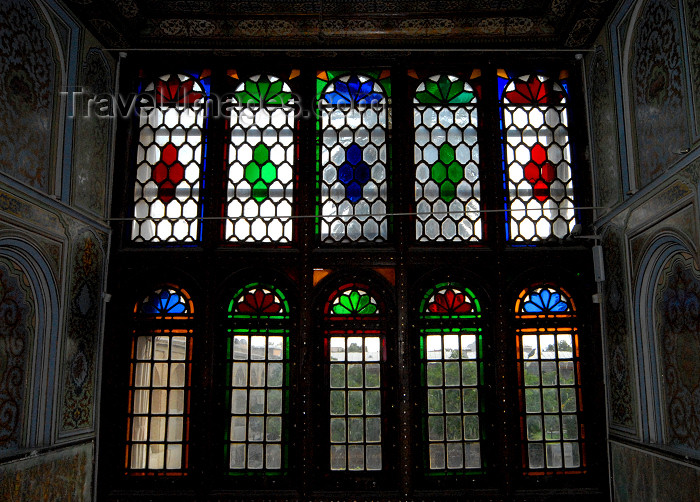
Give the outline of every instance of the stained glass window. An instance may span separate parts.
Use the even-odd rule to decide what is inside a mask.
[[[135,242],[190,242],[199,240],[200,192],[204,167],[204,144],[205,112],[204,101],[207,95],[207,78],[210,73],[206,70],[197,77],[184,73],[164,75],[146,87],[143,92],[154,97],[153,102],[143,103],[139,110],[139,141],[136,154],[136,180],[134,190],[134,215],[131,237]]]
[[[240,289],[233,297],[228,306],[227,377],[227,400],[230,412],[230,425],[226,435],[226,457],[230,475],[256,472],[271,474],[282,472],[287,466],[287,434],[285,418],[289,410],[289,333],[288,329],[289,305],[283,293],[273,286],[260,283],[251,283]]]
[[[237,106],[231,111],[229,121],[227,215],[230,219],[225,223],[225,240],[239,242],[290,242],[292,238],[292,215],[294,172],[294,130],[295,116],[294,99],[289,85],[277,77],[269,75],[256,75],[237,85],[232,102]]]
[[[134,315],[136,323],[132,342],[130,370],[128,420],[127,425],[127,450],[125,466],[129,474],[182,475],[188,469],[191,371],[193,333],[192,323],[194,312],[193,303],[185,291],[174,286],[165,286],[154,291],[135,306]]]
[[[455,76],[442,74],[432,76],[419,84],[414,99],[414,122],[415,134],[414,159],[416,166],[415,192],[416,208],[416,239],[423,241],[478,241],[482,235],[482,221],[480,211],[479,149],[477,141],[477,95],[480,90],[478,85]],[[472,76],[477,77],[481,74],[476,71]]]
[[[388,136],[390,129],[390,87],[388,71],[359,74],[326,71],[318,73],[317,84],[319,114],[318,175],[318,204],[321,216],[317,221],[317,232],[322,242],[349,242],[382,241],[387,239],[389,228],[386,214],[388,210],[388,180],[389,158]]]
[[[516,303],[516,313],[517,333],[516,337],[523,451],[523,466],[526,472],[581,471],[585,468],[584,431],[580,418],[582,408],[578,335],[576,327],[576,315],[573,301],[566,292],[554,285],[539,285],[522,291]]]
[[[424,443],[427,447],[426,456],[426,467],[434,474],[483,468],[481,442],[485,436],[479,414],[484,412],[484,404],[479,392],[484,382],[482,335],[480,325],[481,313],[480,304],[471,291],[456,283],[441,283],[430,289],[424,296],[420,309],[421,381],[426,394],[426,405],[424,409]]]
[[[384,333],[379,322],[383,307],[368,287],[360,284],[351,283],[342,286],[332,294],[325,306],[325,338],[324,343],[329,391],[330,467],[331,471],[377,471],[382,469],[382,452],[383,430],[382,421],[383,389],[382,364],[386,359],[386,349]]]
[[[515,241],[538,241],[552,236],[563,238],[573,227],[575,223],[570,140],[568,129],[567,94],[565,80],[559,81],[537,74],[509,77],[503,70],[499,70],[499,81],[502,103],[502,125],[504,137],[504,182],[508,197],[506,207],[508,211],[508,239]]]

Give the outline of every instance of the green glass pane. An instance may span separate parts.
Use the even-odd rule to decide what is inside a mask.
[[[363,414],[364,410],[364,392],[360,391],[348,391],[348,415],[359,415]]]
[[[443,415],[437,416],[431,416],[428,418],[428,422],[429,440],[434,441],[444,440],[444,424]]]
[[[428,389],[428,413],[443,413],[443,393],[442,389]]]
[[[345,366],[341,364],[331,364],[330,371],[330,384],[331,388],[341,388],[345,386]]]
[[[559,412],[559,394],[558,389],[554,388],[542,388],[543,407],[544,411],[550,413]]]
[[[478,390],[475,388],[468,388],[463,390],[463,411],[467,413],[476,413],[478,410]]]
[[[446,166],[442,162],[438,161],[431,167],[431,176],[434,181],[439,184],[446,179],[447,171]]]
[[[566,412],[575,412],[577,409],[576,394],[575,389],[571,388],[560,388],[561,402],[561,411]]]
[[[531,441],[537,441],[542,439],[542,425],[541,418],[538,414],[537,416],[527,416],[527,439]]]
[[[449,164],[455,160],[455,151],[453,147],[448,143],[444,143],[439,150],[439,157],[440,161],[446,165]]]
[[[440,194],[442,199],[447,203],[452,202],[456,197],[456,188],[455,184],[450,181],[445,181],[440,188]]]
[[[479,421],[478,416],[474,415],[469,415],[463,417],[464,427],[464,439],[469,440],[474,440],[479,439]]]
[[[563,439],[578,439],[578,423],[576,415],[562,415],[563,433]]]
[[[260,93],[258,87],[256,83],[251,81],[246,81],[244,87],[246,92],[254,99],[256,103],[260,103],[260,97],[261,99]]]
[[[525,389],[526,412],[531,413],[541,412],[541,400],[540,393],[539,389]]]
[[[475,98],[475,94],[471,92],[467,91],[463,91],[450,100],[450,103],[457,104],[464,104],[471,103]]]
[[[277,178],[277,170],[275,166],[270,162],[266,162],[261,169],[261,177],[264,182],[269,185],[271,183]]]
[[[267,101],[268,95],[269,90],[271,85],[269,82],[262,79],[260,79],[257,85],[258,89],[258,93],[260,97],[260,101],[263,103]]]
[[[255,147],[253,156],[256,163],[262,165],[269,160],[269,150],[266,145],[261,143]]]
[[[253,192],[253,197],[257,202],[261,202],[268,197],[268,187],[262,180],[258,180],[253,186],[252,194]]]
[[[442,363],[438,362],[431,362],[427,364],[427,385],[431,387],[438,386],[442,386],[443,378],[443,372]]]
[[[458,416],[446,416],[446,439],[449,441],[457,441],[462,439],[462,417]]]
[[[343,418],[331,418],[331,442],[337,443],[340,442],[345,442],[346,438],[346,420]]]
[[[461,378],[461,370],[459,362],[444,362],[445,374],[445,386],[459,386]]]
[[[462,362],[462,385],[468,386],[477,385],[478,372],[477,371],[477,362]]]
[[[424,104],[437,104],[441,102],[440,98],[434,96],[428,92],[423,91],[416,94],[416,99],[419,103]]]
[[[250,184],[254,184],[258,180],[260,179],[260,167],[256,163],[252,162],[245,167],[245,178]]]
[[[439,85],[438,82],[433,81],[431,80],[432,81],[427,81],[425,84],[426,91],[430,94],[436,97],[442,97],[442,93]]]
[[[330,396],[330,411],[331,415],[345,415],[345,404],[346,400],[344,391],[331,391]]]
[[[461,393],[459,389],[445,389],[445,409],[446,413],[461,413]]]
[[[550,440],[557,440],[561,439],[560,430],[560,424],[558,415],[544,415],[545,433],[545,439]]]
[[[366,391],[365,394],[366,402],[366,406],[365,413],[368,415],[379,415],[381,412],[381,395],[380,391]]]
[[[448,178],[456,185],[462,180],[463,176],[463,169],[462,165],[455,161],[454,161],[449,164],[448,169]]]

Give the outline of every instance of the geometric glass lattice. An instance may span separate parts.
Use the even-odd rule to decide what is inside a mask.
[[[227,349],[227,401],[230,412],[230,423],[226,435],[226,459],[230,475],[250,473],[276,474],[287,468],[287,448],[285,418],[289,411],[289,307],[283,293],[272,286],[253,282],[237,292],[229,304],[228,313],[229,323]]]
[[[205,106],[206,92],[203,80],[184,74],[170,74],[162,76],[145,88],[145,92],[155,97],[153,102],[143,103],[139,110],[139,141],[136,157],[136,178],[134,190],[134,215],[131,237],[134,242],[191,242],[199,239],[200,188],[204,165],[204,140]]]
[[[414,156],[416,167],[415,194],[417,216],[416,225],[416,238],[420,241],[475,241],[480,239],[482,234],[482,223],[480,211],[479,150],[477,140],[477,93],[469,83],[455,76],[442,74],[430,77],[418,86],[414,100],[414,121],[415,135]]]
[[[317,221],[317,234],[323,242],[352,242],[385,241],[388,235],[387,206],[389,155],[387,141],[390,87],[389,82],[389,72],[358,74],[347,74],[327,71],[318,73],[317,83],[319,113],[318,178],[318,204],[321,217]]]
[[[237,105],[231,109],[229,127],[227,210],[225,229],[225,239],[234,242],[290,242],[292,238],[292,221],[294,146],[294,101],[289,85],[276,77],[268,75],[256,75],[238,85],[231,102]]]
[[[561,289],[552,285],[540,285],[522,291],[516,303],[518,384],[521,414],[522,462],[526,473],[559,472],[582,472],[586,465],[583,429],[580,418],[581,409],[581,388],[578,334],[575,326],[575,311],[571,298]]]
[[[568,132],[567,95],[564,81],[559,82],[544,76],[533,74],[509,78],[503,70],[499,70],[499,83],[502,101],[504,145],[504,181],[508,194],[508,239],[515,241],[531,241],[544,240],[551,236],[562,238],[570,232],[575,223],[570,141]]]
[[[382,419],[383,393],[383,363],[386,359],[386,343],[383,331],[378,324],[380,307],[374,295],[364,286],[349,283],[335,291],[325,305],[326,326],[324,340],[325,357],[329,390],[329,466],[332,471],[377,471],[382,469],[382,444],[384,433]],[[356,319],[363,319],[363,327],[357,330]]]
[[[193,332],[192,325],[193,305],[186,292],[173,286],[169,286],[155,291],[135,306],[135,320],[138,324],[133,336],[130,363],[129,402],[127,428],[127,450],[125,465],[128,474],[171,475],[184,475],[188,469],[191,371]],[[153,319],[153,315],[157,316],[147,330],[142,329],[145,319]]]
[[[421,381],[426,393],[426,403],[423,410],[424,422],[424,437],[426,466],[432,475],[479,470],[483,467],[481,447],[484,436],[483,427],[480,423],[480,415],[486,410],[480,390],[484,382],[482,335],[479,321],[481,316],[479,303],[470,291],[454,283],[443,283],[431,288],[424,297],[420,310]]]

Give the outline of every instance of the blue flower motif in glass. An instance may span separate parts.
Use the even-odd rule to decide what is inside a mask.
[[[383,96],[381,93],[373,92],[374,82],[371,80],[361,82],[357,75],[353,75],[345,82],[338,80],[335,82],[333,92],[325,93],[324,99],[332,104],[348,104],[357,105],[355,104],[369,105],[374,102],[382,102]]]
[[[538,292],[532,292],[529,296],[529,301],[524,302],[523,311],[530,313],[563,312],[568,310],[569,306],[561,294],[552,289],[547,288],[543,288]]]
[[[164,289],[152,293],[144,302],[142,308],[142,312],[148,314],[179,314],[184,313],[187,311],[185,301],[175,290]]]
[[[362,149],[356,144],[351,144],[346,153],[346,160],[340,167],[338,173],[338,179],[346,186],[346,197],[353,203],[358,201],[362,196],[362,192],[363,186],[370,180],[370,168],[362,159]]]

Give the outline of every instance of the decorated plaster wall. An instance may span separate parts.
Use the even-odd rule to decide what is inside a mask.
[[[112,90],[113,63],[89,33],[55,0],[8,0],[0,2],[0,99],[4,104],[0,123],[0,500],[64,501],[92,499],[95,429],[103,308],[102,297],[109,230],[104,221],[108,188],[111,129],[110,122],[80,121],[69,119],[69,102],[59,92],[81,85],[94,94]]]
[[[591,115],[591,156],[596,183],[597,213],[596,230],[602,238],[606,279],[601,285],[604,341],[606,346],[611,463],[614,501],[665,500],[695,500],[700,492],[700,456],[698,404],[700,397],[700,324],[698,320],[700,280],[698,246],[700,242],[700,145],[697,128],[700,37],[697,30],[700,0],[626,0],[614,12],[588,60],[588,96]]]

